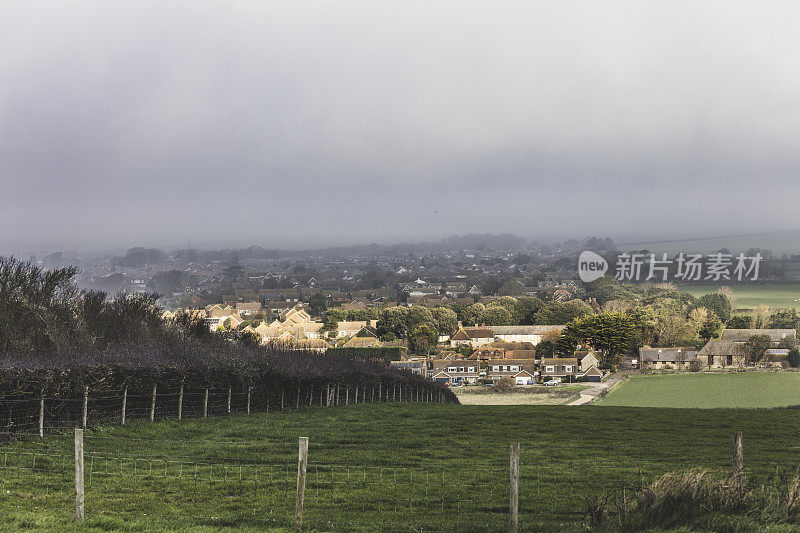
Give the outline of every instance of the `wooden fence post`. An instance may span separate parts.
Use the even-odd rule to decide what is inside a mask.
[[[182,382],[180,386],[179,392],[178,407],[178,420],[181,420],[182,418],[183,394],[184,396],[184,383]]]
[[[743,467],[743,453],[742,432],[738,431],[733,433],[732,439],[733,441],[733,476],[738,477],[742,476],[744,472]]]
[[[44,422],[44,418],[45,404],[44,396],[42,396],[40,400],[39,421],[39,437],[43,437]]]
[[[302,518],[304,499],[305,484],[307,467],[308,441],[308,437],[299,437],[299,444],[298,468],[297,485],[296,506],[295,523],[295,530],[300,531],[302,527]]]
[[[249,415],[251,412],[251,396],[252,386],[248,386],[247,397],[247,414]]]
[[[345,404],[346,406],[349,405],[349,384],[346,388],[346,399]]]
[[[207,386],[205,389],[204,395],[203,412],[203,418],[207,418],[208,412],[208,404],[209,390]]]
[[[155,413],[156,402],[157,390],[157,386],[155,383],[153,386],[151,404],[150,417],[150,421],[152,422],[154,421]]]
[[[230,415],[231,413],[231,407],[232,387],[230,386],[228,387],[227,404],[227,414]]]
[[[301,387],[299,383],[297,387],[296,400],[296,410],[299,410],[300,402],[300,395]]]
[[[380,402],[384,401],[382,399],[382,381],[379,381],[378,390],[378,401]]]
[[[339,406],[340,402],[340,384],[338,383],[336,384],[335,401],[335,405],[338,406]]]
[[[520,445],[518,441],[510,444],[510,516],[509,529],[510,533],[517,533],[518,527],[518,495],[519,473],[519,459]]]
[[[309,396],[309,407],[312,407],[313,397],[313,385],[310,389]]]
[[[330,383],[328,383],[326,387],[326,407],[329,407],[331,402],[331,398]]]
[[[83,429],[79,428],[75,428],[75,480],[76,496],[75,517],[77,521],[83,521],[84,517],[84,458],[83,435]]]
[[[121,425],[125,425],[126,421],[126,415],[127,393],[127,388],[125,388],[123,392],[122,406],[121,415]]]
[[[88,392],[89,388],[87,384],[84,389],[83,403],[82,424],[82,428],[86,428],[88,419]]]
[[[281,391],[281,411],[285,410],[284,409],[285,391],[285,390],[282,386]]]

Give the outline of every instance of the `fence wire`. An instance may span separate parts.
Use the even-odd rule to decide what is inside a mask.
[[[163,454],[127,453],[128,446],[141,447],[147,439],[87,434],[84,461],[86,516],[96,520],[124,518],[174,529],[190,527],[292,528],[294,524],[297,482],[297,446],[296,442],[194,441],[168,441],[172,446]],[[407,459],[371,461],[363,456],[335,454],[349,459],[342,464],[329,461],[322,448],[311,447],[308,461],[303,522],[307,528],[322,530],[364,530],[494,531],[507,528],[509,508],[509,468],[504,446],[487,454],[484,461],[425,461],[408,465]],[[660,468],[650,464],[644,470],[634,461],[613,461],[600,458],[548,459],[545,451],[523,449],[519,480],[519,529],[535,531],[581,526],[590,500],[650,482],[659,475],[681,469],[681,463],[667,462]],[[0,508],[3,512],[45,512],[56,516],[71,517],[75,507],[75,462],[72,435],[65,434],[47,439],[20,441],[0,447]],[[796,468],[755,456],[747,462],[747,473],[753,475]],[[686,468],[704,467],[721,474],[730,470],[729,455],[720,453],[718,460],[686,462]],[[327,448],[357,449],[359,445],[348,443],[326,443]],[[367,450],[379,451],[377,447],[362,446]]]

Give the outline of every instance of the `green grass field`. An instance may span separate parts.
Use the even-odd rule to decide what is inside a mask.
[[[800,373],[687,373],[661,374],[632,376],[612,389],[606,397],[599,400],[598,404],[606,406],[688,408],[763,408],[800,405]]]
[[[464,406],[429,404],[380,404],[186,421],[136,422],[129,426],[89,429],[86,433],[86,520],[80,528],[73,523],[73,438],[71,434],[21,440],[0,445],[0,522],[3,530],[192,530],[196,531],[290,529],[293,521],[298,436],[310,437],[308,479],[304,517],[305,529],[319,531],[416,530],[495,531],[507,528],[509,442],[521,441],[520,529],[524,531],[580,530],[588,500],[619,490],[621,482],[649,481],[661,473],[701,466],[726,472],[730,465],[730,434],[738,429],[744,432],[747,473],[756,478],[777,470],[795,468],[800,459],[800,426],[797,410],[718,410],[543,406]]]
[[[800,287],[800,283],[778,285],[742,285],[730,284],[726,285],[733,291],[737,308],[751,309],[759,305],[766,305],[772,308],[793,308],[800,309]],[[711,292],[716,292],[722,285],[681,285],[679,288],[696,296]]]

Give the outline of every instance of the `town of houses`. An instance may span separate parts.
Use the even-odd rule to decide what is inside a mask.
[[[462,309],[477,303],[488,305],[502,297],[534,297],[549,302],[578,302],[598,312],[602,309],[593,298],[585,297],[574,269],[574,256],[589,245],[614,249],[610,241],[595,238],[550,246],[512,242],[504,247],[481,244],[472,246],[424,245],[370,246],[292,253],[253,248],[230,251],[205,252],[188,249],[168,254],[152,249],[132,249],[120,257],[78,257],[73,254],[51,253],[33,261],[45,267],[77,263],[81,268],[81,286],[115,292],[158,292],[167,318],[182,310],[196,314],[213,331],[246,333],[264,344],[279,344],[286,348],[324,352],[333,348],[398,348],[401,355],[392,364],[446,384],[490,383],[508,377],[520,386],[549,381],[600,381],[609,371],[591,348],[581,347],[570,357],[537,357],[537,344],[556,335],[565,325],[453,324],[452,330],[438,331],[438,340],[425,355],[416,355],[402,338],[386,339],[377,333],[380,312],[393,306]],[[643,347],[638,355],[624,361],[629,366],[657,370],[735,369],[749,366],[738,348],[752,335],[767,334],[774,343],[758,366],[776,368],[786,363],[785,338],[794,336],[795,329],[763,328],[740,330],[729,328],[702,346]],[[332,328],[324,319],[331,310],[344,313]],[[764,267],[764,275],[785,276],[767,263]]]

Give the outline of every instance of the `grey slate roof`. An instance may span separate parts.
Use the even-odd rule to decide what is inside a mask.
[[[698,353],[696,349],[683,347],[676,348],[656,348],[640,349],[639,354],[642,362],[687,362],[695,359]]]
[[[795,336],[796,333],[794,329],[724,329],[720,339],[724,341],[745,342],[751,337],[757,335],[767,335],[771,338],[772,342],[778,342],[787,337]]]

